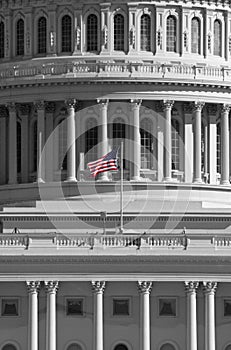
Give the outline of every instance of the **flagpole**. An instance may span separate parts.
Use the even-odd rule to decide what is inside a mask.
[[[120,188],[120,233],[124,232],[123,231],[123,141],[121,141],[121,148],[120,165],[121,171]]]

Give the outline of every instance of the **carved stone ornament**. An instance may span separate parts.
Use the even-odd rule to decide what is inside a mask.
[[[77,26],[75,31],[75,35],[76,45],[78,48],[81,42],[81,30],[80,26]]]
[[[106,48],[107,45],[108,39],[108,29],[106,25],[105,24],[102,30],[102,40],[103,44]]]
[[[74,99],[69,99],[65,101],[65,105],[67,109],[71,108],[75,108],[76,106],[76,100]]]
[[[185,284],[185,291],[188,293],[195,293],[199,285],[199,282],[195,281],[186,281]]]
[[[203,282],[203,290],[205,294],[214,294],[216,290],[217,286],[217,282],[213,282],[209,281],[210,282]]]
[[[152,282],[148,281],[140,281],[136,282],[138,283],[138,289],[140,293],[150,293],[152,288]]]
[[[221,108],[221,113],[224,114],[229,113],[231,106],[227,104],[223,104]]]
[[[16,114],[16,104],[14,102],[10,102],[6,104],[7,110],[8,108],[9,113],[11,113],[15,112]]]
[[[208,104],[207,107],[207,111],[208,115],[216,115],[217,113],[217,105],[215,104]]]
[[[40,101],[36,101],[34,104],[35,108],[37,111],[40,110],[44,110],[45,108],[45,102],[41,100]]]
[[[21,115],[29,115],[30,111],[30,105],[28,104],[19,104],[19,110]]]
[[[129,34],[130,41],[130,45],[134,48],[135,46],[135,41],[136,35],[135,28],[133,25],[130,29]]]
[[[40,281],[26,281],[26,282],[28,293],[35,294],[33,293],[38,293],[40,288]]]
[[[56,293],[58,289],[59,283],[58,281],[46,281],[44,282],[45,286],[45,289],[47,293]]]
[[[51,114],[53,114],[55,111],[55,106],[56,106],[54,102],[47,102],[46,101],[45,106],[46,113]]]
[[[142,100],[139,99],[135,100],[131,99],[133,100],[130,100],[132,110],[137,109],[139,109],[142,103]]]
[[[0,108],[0,117],[3,118],[8,116],[8,112],[6,106],[1,105]]]
[[[92,292],[95,293],[103,293],[105,289],[105,285],[106,285],[105,281],[93,281],[91,282],[92,286]]]
[[[193,104],[193,108],[194,112],[197,111],[201,112],[205,104],[204,102],[199,101],[195,101]]]
[[[106,109],[108,107],[108,103],[109,103],[108,99],[102,100],[104,99],[100,100],[102,99],[97,99],[97,103],[98,103],[100,109]]]
[[[184,113],[187,114],[192,114],[193,112],[193,105],[190,103],[184,103],[183,105]]]
[[[164,111],[167,110],[171,109],[169,110],[171,110],[174,104],[174,101],[170,100],[164,100],[162,103],[162,107]]]

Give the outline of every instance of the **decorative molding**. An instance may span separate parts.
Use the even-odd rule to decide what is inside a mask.
[[[169,110],[171,110],[174,104],[174,101],[170,100],[165,100],[163,101],[162,102],[162,107],[164,111]]]
[[[107,109],[108,108],[109,100],[107,99],[97,99],[97,104],[98,104],[100,109]]]
[[[186,281],[185,284],[185,289],[186,293],[195,293],[199,285],[199,282],[197,281]]]
[[[209,281],[210,282],[203,282],[203,290],[205,294],[215,294],[217,287],[217,282],[213,282]]]
[[[131,109],[134,110],[139,109],[141,107],[142,101],[141,99],[131,99],[130,101],[131,105]]]
[[[42,100],[38,100],[40,101],[35,101],[34,104],[35,108],[37,111],[40,110],[45,110],[45,102]]]
[[[19,107],[18,105],[20,115],[27,116],[29,115],[31,107],[29,103],[24,103],[26,104],[22,103],[24,104],[19,104]]]
[[[16,113],[17,112],[16,108],[16,104],[14,102],[10,102],[6,104],[6,108],[8,109],[9,113]]]
[[[139,281],[137,282],[138,286],[138,291],[142,294],[146,293],[150,294],[152,289],[152,282],[148,281]]]
[[[196,101],[192,104],[193,108],[193,111],[196,112],[201,112],[205,104],[205,102],[197,101]]]
[[[65,101],[65,106],[67,109],[74,108],[75,108],[77,103],[76,100],[77,99],[68,99],[66,100]]]
[[[105,281],[93,281],[91,282],[92,288],[92,292],[97,294],[99,293],[103,293],[105,289],[106,284]]]
[[[55,111],[56,106],[55,102],[46,102],[45,105],[45,109],[47,114],[53,114]]]
[[[209,116],[212,115],[216,115],[218,110],[217,105],[215,104],[208,104],[207,107],[207,112]]]
[[[38,293],[40,289],[40,281],[26,281],[26,282],[28,293],[33,294]]]
[[[223,104],[221,107],[221,111],[222,115],[225,114],[229,114],[231,106],[231,105],[227,104]]]
[[[45,288],[46,292],[50,294],[52,293],[56,294],[57,291],[59,286],[59,282],[57,281],[44,281]]]

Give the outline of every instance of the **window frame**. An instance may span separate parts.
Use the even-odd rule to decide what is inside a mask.
[[[215,18],[213,22],[213,53],[212,51],[213,56],[219,57],[223,57],[223,46],[222,41],[223,25],[222,20],[218,18]],[[215,23],[219,23],[220,27],[219,26],[220,30],[220,41],[219,54],[215,54]]]
[[[6,55],[5,50],[5,22],[1,17],[0,20],[0,26],[3,26],[2,33],[3,31],[2,36],[2,49],[0,44],[0,54],[2,51],[2,55],[0,55],[0,59],[4,59],[5,57],[5,53]],[[1,37],[1,29],[0,31],[0,39]],[[1,45],[1,41],[0,43]]]
[[[116,318],[131,318],[132,316],[132,297],[130,296],[112,296],[111,299],[111,317]],[[114,301],[115,301],[119,300],[124,300],[128,301],[128,314],[115,314],[114,311]]]
[[[66,296],[64,301],[65,317],[70,318],[70,317],[77,318],[81,318],[86,316],[86,311],[84,311],[84,310],[86,306],[85,297],[83,296]],[[77,300],[81,301],[82,305],[82,313],[76,314],[68,314],[68,301],[71,300]]]
[[[202,23],[201,18],[197,16],[193,16],[191,19],[191,39],[190,48],[191,54],[197,55],[201,55],[202,53],[201,43],[202,33]],[[197,37],[198,52],[193,52],[192,48],[193,42],[193,20],[197,20],[198,26],[198,39]]]
[[[38,17],[36,21],[36,29],[37,34],[36,47],[36,52],[39,56],[46,55],[48,52],[48,23],[47,16],[44,14],[43,14],[39,16]],[[45,52],[39,52],[39,21],[44,18],[46,22],[45,23]]]
[[[69,12],[65,12],[67,13],[62,14],[59,19],[59,29],[60,33],[59,38],[60,36],[59,43],[59,50],[60,54],[64,55],[71,54],[72,54],[74,49],[73,50],[74,45],[73,34],[73,17],[71,13]],[[63,51],[63,29],[62,22],[63,24],[63,19],[65,16],[69,16],[71,20],[71,24],[70,27],[71,31],[70,36],[70,51]]]
[[[150,13],[147,13],[143,12],[140,16],[140,30],[139,34],[140,44],[140,51],[147,53],[148,53],[152,52],[152,18]],[[142,17],[148,17],[149,19],[149,48],[150,46],[149,50],[145,49],[144,51],[142,48]]]
[[[166,35],[165,40],[166,40],[165,47],[165,51],[169,53],[177,54],[179,51],[179,46],[178,48],[179,43],[178,36],[178,27],[179,23],[177,14],[174,11],[173,15],[172,13],[167,15],[166,17],[165,26],[165,31]],[[175,21],[175,44],[174,51],[170,50],[168,50],[168,20],[170,17],[174,19]]]
[[[158,318],[169,318],[173,319],[178,317],[178,298],[175,296],[161,296],[157,297],[157,302],[158,314]],[[175,301],[175,314],[171,315],[160,315],[160,301],[163,300],[168,300]]]
[[[126,42],[127,34],[127,19],[126,14],[122,11],[116,11],[113,15],[113,23],[112,28],[113,26],[113,32],[112,36],[113,40],[112,44],[113,48],[113,51],[117,53],[124,53],[124,55],[127,51],[127,40]],[[122,50],[118,49],[115,49],[115,17],[119,15],[121,15],[123,18],[123,22],[124,26],[123,27],[123,48]],[[121,37],[122,39],[122,36]]]
[[[21,301],[19,297],[17,296],[2,296],[0,299],[0,318],[7,318],[11,319],[12,318],[16,318],[21,317]],[[4,315],[3,312],[3,301],[11,301],[9,300],[16,301],[17,301],[17,310],[18,314],[16,315],[8,315],[10,314]]]
[[[25,41],[25,19],[21,16],[20,16],[15,19],[15,27],[14,25],[15,34],[14,39],[15,37],[15,43],[14,47],[15,51],[15,56],[17,57],[21,57],[25,56],[25,46],[26,48]],[[18,28],[17,28],[19,21],[22,21],[23,23],[23,37],[22,41],[23,45],[23,53],[18,53],[19,48],[18,47]]]
[[[94,53],[98,53],[99,51],[99,30],[100,22],[98,14],[94,12],[91,12],[87,14],[85,20],[85,36],[86,44],[85,42],[86,52],[89,54]],[[95,16],[97,21],[96,26],[96,50],[88,50],[88,20],[90,16]]]

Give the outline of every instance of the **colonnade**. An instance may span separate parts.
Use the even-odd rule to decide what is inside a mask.
[[[153,285],[152,281],[138,281],[137,285],[140,298],[140,350],[151,350],[151,331],[150,312],[150,295]],[[104,350],[104,336],[103,332],[104,328],[104,306],[103,297],[106,286],[106,281],[92,281],[91,284],[94,301],[93,323],[94,341],[94,350]],[[203,288],[205,307],[205,350],[215,350],[215,294],[217,286],[217,282],[203,282]],[[187,323],[186,328],[187,334],[187,350],[197,350],[197,301],[196,294],[199,283],[196,281],[185,281],[185,287],[187,302]],[[47,325],[46,342],[46,350],[56,350],[56,296],[59,285],[59,281],[44,281],[47,297],[47,316],[46,321]],[[26,281],[29,297],[29,336],[28,349],[33,350],[38,350],[38,297],[40,286],[40,281]]]
[[[203,183],[201,168],[202,154],[201,144],[202,130],[202,112],[205,102],[196,102],[192,104],[187,104],[184,113],[184,152],[182,156],[184,159],[184,181],[190,183]],[[162,153],[158,151],[158,168],[164,169],[158,177],[158,181],[172,182],[172,126],[171,124],[173,101],[164,99],[161,103],[161,110],[160,114],[163,121],[158,123],[158,132],[162,127],[163,139],[158,133],[158,147],[163,149]],[[72,99],[65,101],[67,126],[67,169],[66,182],[73,182],[77,181],[77,170],[76,137],[76,114],[75,110],[76,100]],[[132,143],[130,179],[136,181],[141,181],[141,151],[140,122],[140,108],[142,104],[142,100],[130,100],[132,121],[133,125],[132,138]],[[221,185],[229,185],[230,168],[229,141],[229,115],[230,105],[222,104],[220,111],[221,137]],[[17,183],[17,116],[16,105],[12,103],[7,105],[9,113],[8,180],[9,185]],[[47,181],[45,168],[50,166],[49,161],[45,161],[45,157],[41,157],[42,152],[45,144],[45,118],[47,114],[45,101],[37,101],[34,106],[37,111],[38,120],[37,133],[38,165],[37,178],[37,182]],[[214,113],[208,116],[209,122],[206,128],[206,150],[205,154],[206,160],[205,170],[209,175],[209,182],[216,185],[216,150],[216,129],[216,117]],[[98,100],[99,110],[99,128],[98,141],[100,145],[97,156],[101,157],[109,151],[108,127],[108,106],[111,101],[105,100]],[[50,174],[48,181],[53,181],[52,170]],[[101,179],[108,180],[106,173]],[[50,160],[52,160],[52,148],[50,151]]]

